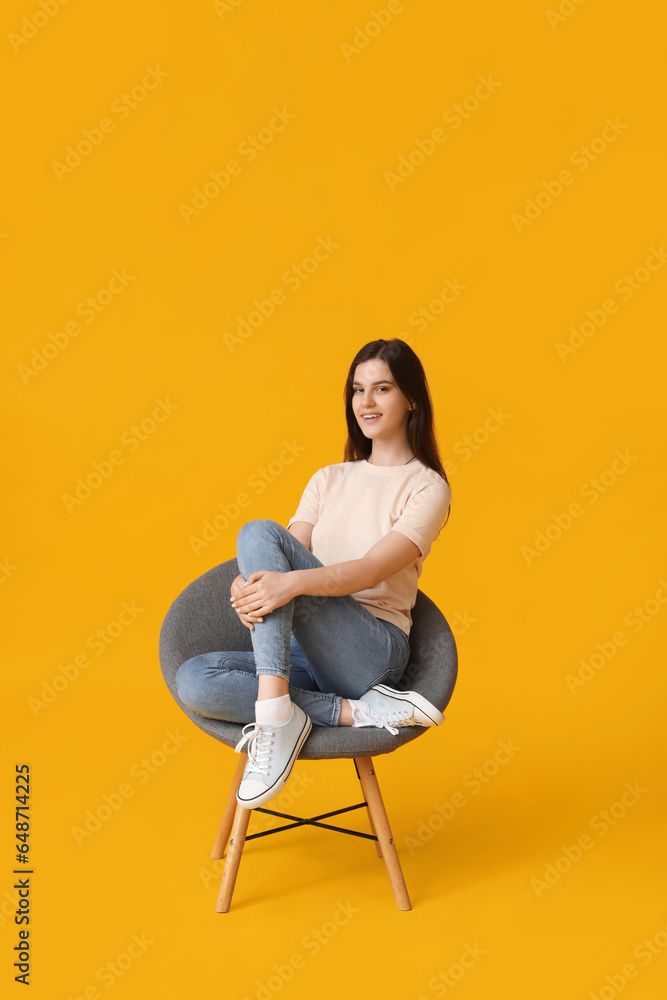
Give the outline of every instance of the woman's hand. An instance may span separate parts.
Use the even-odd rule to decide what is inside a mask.
[[[288,603],[293,597],[297,596],[294,584],[295,574],[291,572],[283,572],[260,570],[249,574],[247,581],[238,588],[238,596],[234,595],[231,601],[237,613],[248,616],[250,620],[262,621],[261,616],[266,614]]]
[[[230,601],[233,602],[243,593],[245,589],[243,585],[245,581],[240,573],[232,582],[230,589]],[[261,619],[254,615],[249,615],[241,613],[237,606],[236,610],[242,623],[250,630],[254,630],[254,626],[253,621],[261,621]]]

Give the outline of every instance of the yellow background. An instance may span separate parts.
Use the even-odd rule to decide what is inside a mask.
[[[37,0],[4,6],[2,276],[5,303],[2,598],[4,663],[0,966],[14,996],[12,897],[14,764],[32,766],[32,995],[37,998],[128,997],[373,995],[549,998],[662,997],[667,969],[664,840],[665,605],[664,490],[664,266],[640,272],[626,300],[619,289],[667,239],[663,49],[656,5],[609,3],[553,3],[455,5],[415,0],[387,15],[387,3],[160,3],[70,3],[43,17]],[[215,913],[221,865],[207,858],[237,757],[184,718],[161,678],[157,652],[160,626],[171,602],[191,580],[234,555],[236,532],[245,519],[270,517],[286,525],[312,472],[344,457],[343,383],[352,357],[366,341],[408,337],[430,378],[440,447],[453,490],[452,513],[419,582],[456,628],[460,677],[443,726],[376,764],[414,910],[398,912],[383,864],[364,840],[304,829],[247,844],[230,913]],[[309,816],[359,800],[352,762],[299,762],[291,779],[292,811]],[[232,158],[243,168],[188,222],[180,207]],[[225,336],[277,287],[286,297],[251,335],[230,346]],[[78,844],[73,831],[125,782],[133,792],[95,833]],[[197,553],[191,539],[243,490],[253,501]],[[610,297],[619,308],[563,361],[556,348]],[[447,136],[393,191],[386,176],[439,126]],[[319,238],[339,244],[298,289],[287,288],[283,275],[311,254]],[[70,512],[63,498],[116,450],[123,461]],[[245,139],[268,127],[276,108],[294,116],[250,162],[238,152]],[[566,681],[620,630],[628,639],[573,693]],[[467,289],[419,331],[409,317],[438,297],[447,278]],[[100,655],[86,643],[134,601],[141,612]],[[574,180],[518,228],[512,218],[568,168]],[[41,710],[32,701],[84,652],[91,663]],[[89,323],[80,304],[107,287],[114,270],[133,276]],[[54,166],[106,117],[114,126],[68,171]],[[302,448],[261,493],[247,484],[279,456],[286,440]],[[491,76],[495,88],[455,127],[442,117]],[[521,748],[473,793],[470,775],[491,762],[502,740]],[[133,935],[150,943],[120,976],[97,974],[127,950]],[[621,800],[627,783],[643,790],[603,834],[595,817]],[[581,169],[578,150],[602,135],[607,117],[624,125]],[[122,95],[140,86],[151,66],[161,81],[121,117]],[[173,410],[134,446],[131,428],[150,419],[159,399]],[[58,333],[77,320],[81,331],[26,376]],[[451,987],[444,980],[468,946],[480,956]],[[559,533],[553,518],[578,501],[583,513]],[[436,807],[465,792],[466,804],[445,822]],[[586,834],[593,845],[568,867],[564,852]],[[549,524],[552,540],[540,555],[525,555]],[[170,731],[186,739],[168,757],[158,752]],[[496,430],[483,430],[491,409],[508,415]],[[556,862],[564,872],[546,888],[535,888]],[[633,456],[622,472],[609,473],[618,451]],[[315,951],[312,930],[338,928]],[[286,964],[295,953],[303,962],[287,982]],[[626,616],[645,606],[640,628]]]

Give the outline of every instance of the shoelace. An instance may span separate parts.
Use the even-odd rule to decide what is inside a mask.
[[[243,745],[247,743],[247,751],[249,763],[246,768],[247,772],[252,771],[267,775],[271,768],[275,731],[268,728],[263,729],[259,723],[248,723],[242,730],[242,737],[235,747],[235,752],[241,752]]]
[[[398,735],[399,727],[421,725],[411,717],[409,710],[396,710],[398,711],[380,713],[368,711],[368,718],[370,722],[364,720],[353,723],[353,727],[357,727],[372,724],[379,728],[385,728],[394,735]]]

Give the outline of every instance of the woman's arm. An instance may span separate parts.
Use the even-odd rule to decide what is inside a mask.
[[[345,596],[367,589],[371,589],[415,560],[421,551],[418,545],[399,532],[391,530],[361,558],[309,569],[284,572],[261,570],[252,572],[233,603],[237,612],[248,615],[259,616],[269,613],[298,595]]]
[[[418,546],[406,536],[397,531],[390,530],[362,558],[310,569],[291,571],[290,575],[295,589],[294,597],[299,594],[318,596],[343,596],[373,588],[411,563],[421,554]]]
[[[287,530],[303,544],[307,548],[312,551],[311,546],[312,532],[314,527],[311,523],[303,521],[294,521]]]

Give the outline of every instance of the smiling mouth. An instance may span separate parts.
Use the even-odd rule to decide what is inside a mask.
[[[362,414],[362,419],[366,420],[368,422],[381,418],[381,414]]]

